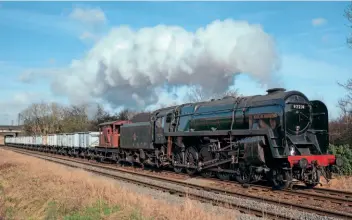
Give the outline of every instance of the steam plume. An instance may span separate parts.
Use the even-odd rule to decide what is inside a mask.
[[[135,31],[128,27],[124,26],[112,29],[108,35],[100,40],[87,54],[84,59],[73,61],[67,73],[54,81],[53,86],[54,92],[69,96],[73,100],[101,99],[117,106],[122,105],[129,107],[144,107],[158,103],[160,92],[167,92],[174,88],[179,88],[188,85],[199,85],[209,94],[223,92],[233,83],[233,77],[238,74],[243,73],[249,74],[260,83],[265,84],[270,82],[271,75],[278,67],[278,59],[272,38],[258,25],[251,25],[246,22],[229,20],[222,21],[218,20],[192,33],[187,31],[181,27],[160,25],[153,27],[143,28]]]

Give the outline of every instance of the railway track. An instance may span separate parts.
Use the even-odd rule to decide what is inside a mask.
[[[182,190],[168,187],[163,184],[154,184],[148,183],[132,178],[124,178],[110,172],[116,172],[138,176],[189,188],[200,191],[211,192],[216,194],[255,200],[257,201],[310,213],[343,219],[352,219],[352,193],[342,191],[318,188],[309,190],[298,189],[282,191],[272,191],[269,187],[253,185],[245,188],[235,183],[216,180],[207,180],[200,178],[191,178],[181,174],[177,174],[166,176],[162,173],[142,172],[137,172],[131,169],[116,167],[110,165],[94,163],[81,159],[74,159],[62,156],[54,155],[15,148],[7,148],[16,152],[44,159],[73,167],[77,167],[106,176],[157,189],[189,197],[206,202],[210,202],[235,208],[241,212],[271,219],[304,219],[301,217],[284,215],[277,212],[255,208],[249,208],[240,204],[229,201],[224,201],[207,196],[183,191]]]

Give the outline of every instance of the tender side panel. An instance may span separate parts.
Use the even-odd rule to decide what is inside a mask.
[[[151,142],[151,127],[149,122],[139,122],[141,123],[137,123],[127,124],[121,127],[121,148],[128,149],[153,149],[153,146]]]

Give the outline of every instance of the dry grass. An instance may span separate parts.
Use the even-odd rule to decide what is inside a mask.
[[[95,176],[84,171],[72,169],[49,162],[0,149],[0,215],[8,219],[110,219],[160,219],[181,220],[234,219],[233,212],[231,217],[229,212],[219,216],[206,211],[199,206],[199,203],[186,199],[184,204],[174,205],[169,204],[164,201],[159,201],[145,195],[139,195],[118,186],[116,181]]]
[[[321,178],[321,183],[323,183],[323,186],[320,187],[324,188],[336,189],[340,190],[351,191],[352,193],[352,177],[350,176],[336,176],[336,177],[327,183],[325,179]]]

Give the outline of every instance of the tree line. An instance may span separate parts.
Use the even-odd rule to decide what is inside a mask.
[[[82,131],[97,131],[99,128],[99,124],[107,121],[124,120],[130,119],[137,113],[128,109],[124,109],[116,113],[111,113],[105,110],[103,106],[99,104],[90,105],[86,104],[78,105],[69,105],[69,106],[57,103],[39,102],[41,103],[34,103],[30,105],[19,114],[19,117],[25,133],[25,135],[44,135],[54,133],[68,133]],[[91,109],[95,109],[93,113]]]
[[[348,144],[352,147],[352,90],[352,77],[344,83],[338,83],[345,89],[346,93],[345,97],[343,97],[338,101],[338,105],[341,111],[340,115],[337,119],[330,122],[330,140],[332,144],[341,145]],[[352,3],[346,9],[344,14],[348,22],[349,22],[348,26],[352,29]],[[352,33],[350,33],[346,40],[348,47],[352,48]]]

